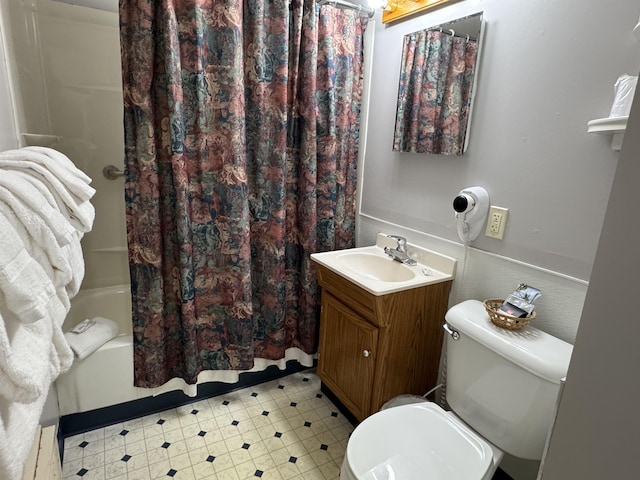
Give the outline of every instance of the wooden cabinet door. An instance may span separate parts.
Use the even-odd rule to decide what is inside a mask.
[[[322,312],[321,316],[318,373],[321,379],[359,421],[369,414],[375,370],[376,351],[378,342],[378,328],[350,309],[325,291],[322,295]]]

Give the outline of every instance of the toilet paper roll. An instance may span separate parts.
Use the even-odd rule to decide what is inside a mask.
[[[614,88],[614,100],[609,117],[612,118],[624,117],[629,115],[630,110],[636,88],[638,77],[625,74],[619,77],[616,82]]]

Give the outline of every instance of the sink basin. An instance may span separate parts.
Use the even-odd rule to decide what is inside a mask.
[[[387,282],[401,282],[413,279],[416,275],[412,269],[388,257],[386,258],[370,253],[343,253],[337,257],[337,261],[340,265],[357,274],[376,280]]]
[[[396,248],[396,241],[383,234],[378,234],[376,245],[336,251],[311,254],[312,260],[375,295],[382,295],[454,279],[456,260],[452,258],[412,244],[407,244],[409,257],[417,261],[416,265],[410,266],[391,259],[384,251],[384,247]]]

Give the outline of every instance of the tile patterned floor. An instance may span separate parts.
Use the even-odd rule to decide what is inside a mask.
[[[349,422],[320,390],[320,379],[312,372],[302,372],[263,384],[71,437],[65,438],[63,473],[64,479],[115,479],[122,480],[177,479],[212,479],[221,480],[270,479],[322,480],[337,479],[348,438],[353,429]]]

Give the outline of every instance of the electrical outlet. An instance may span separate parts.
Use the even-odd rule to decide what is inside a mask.
[[[503,239],[506,222],[507,221],[508,209],[500,207],[491,206],[489,211],[485,235],[489,237],[501,240]]]

